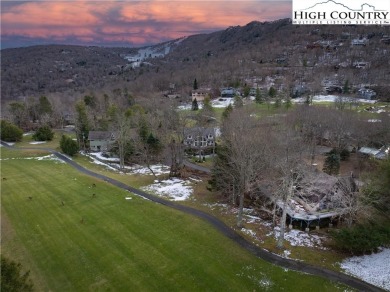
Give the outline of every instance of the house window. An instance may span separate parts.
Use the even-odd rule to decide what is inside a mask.
[[[207,141],[205,137],[202,137],[201,146],[203,147],[207,146]]]

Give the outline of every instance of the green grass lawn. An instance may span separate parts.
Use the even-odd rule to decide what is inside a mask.
[[[21,142],[17,142],[15,146],[25,148],[25,147],[44,148],[59,149],[59,145],[61,137],[64,134],[73,138],[75,138],[76,137],[74,132],[66,132],[62,130],[54,130],[54,136],[52,140],[41,144],[30,144],[37,142],[32,138],[32,134],[24,135]]]
[[[105,183],[81,174],[66,164],[48,160],[25,159],[43,153],[6,150],[2,146],[1,176],[7,179],[1,181],[2,205],[2,253],[17,261],[30,271],[37,291],[157,291],[267,291],[319,291],[337,291],[346,288],[323,279],[282,269],[258,259],[223,236],[206,223],[201,220],[138,197]]]

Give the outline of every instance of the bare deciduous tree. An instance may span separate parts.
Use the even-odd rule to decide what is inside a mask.
[[[233,195],[237,194],[239,207],[237,219],[237,226],[242,228],[242,220],[244,203],[244,199],[250,197],[257,187],[262,176],[265,172],[268,166],[269,149],[268,148],[267,137],[269,133],[267,126],[260,124],[256,118],[250,116],[250,113],[244,109],[235,109],[232,113],[225,121],[222,130],[223,147],[224,151],[223,157],[226,161],[217,165],[218,170],[228,184],[228,189],[232,184],[233,190]]]

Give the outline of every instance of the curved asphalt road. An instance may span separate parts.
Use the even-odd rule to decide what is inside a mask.
[[[141,191],[116,180],[97,173],[95,173],[81,166],[64,155],[52,149],[44,148],[19,148],[13,147],[1,141],[1,145],[2,145],[8,148],[22,150],[24,149],[45,150],[50,152],[79,171],[87,175],[100,179],[118,187],[148,199],[152,201],[198,217],[206,221],[213,226],[224,235],[238,244],[256,256],[275,265],[294,270],[326,278],[333,281],[343,283],[360,291],[385,291],[380,288],[348,275],[323,268],[281,257],[265,250],[248,241],[220,220],[213,216],[205,212],[189,207],[174,203]]]

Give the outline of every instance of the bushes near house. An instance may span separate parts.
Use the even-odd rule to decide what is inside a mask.
[[[60,147],[62,152],[68,155],[72,156],[76,154],[78,152],[79,148],[77,142],[73,140],[69,137],[64,135],[61,138],[60,143]]]
[[[3,120],[1,120],[1,140],[8,142],[16,142],[21,141],[23,134],[23,130],[18,127],[15,125],[7,121]]]
[[[357,225],[353,227],[343,228],[339,230],[332,232],[332,235],[335,241],[336,247],[344,251],[349,252],[353,254],[363,254],[376,251],[380,246],[388,246],[390,243],[390,228],[389,224],[367,223],[365,224]]]
[[[39,128],[38,129],[32,137],[35,141],[50,141],[52,140],[54,136],[54,132],[52,130],[49,126],[46,125]]]

